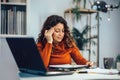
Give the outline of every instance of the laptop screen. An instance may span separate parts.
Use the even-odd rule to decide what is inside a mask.
[[[6,38],[6,39],[11,50],[17,64],[20,70],[21,68],[24,69],[29,69],[34,70],[38,71],[37,70],[46,72],[47,70],[45,68],[41,58],[40,59],[40,55],[37,49],[36,42],[35,44],[34,38],[30,37],[10,37]]]

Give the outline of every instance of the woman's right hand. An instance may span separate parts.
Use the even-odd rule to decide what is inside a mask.
[[[54,28],[53,27],[48,30],[45,30],[45,31],[44,35],[47,40],[48,43],[52,43],[53,42],[53,38],[52,35],[54,31]]]

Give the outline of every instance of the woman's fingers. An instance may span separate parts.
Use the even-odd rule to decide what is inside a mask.
[[[53,40],[52,35],[54,31],[54,28],[50,28],[52,29],[47,30],[46,29],[44,34],[46,38],[48,43],[52,43]]]
[[[88,62],[85,64],[91,67],[93,66],[93,62]]]

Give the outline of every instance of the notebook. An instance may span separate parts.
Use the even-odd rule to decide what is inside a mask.
[[[82,69],[86,68],[85,69],[90,67],[86,65],[72,65],[68,64],[64,64],[62,65],[49,65],[49,68],[53,70],[58,70],[62,71],[60,70],[67,71],[74,71],[78,69]]]
[[[23,72],[31,73],[33,74],[48,75],[59,75],[72,74],[75,72],[73,71],[63,71],[65,70],[57,71],[51,71],[46,69],[43,62],[38,50],[34,39],[33,37],[7,37],[6,39],[9,46],[13,55],[18,66],[20,71]]]

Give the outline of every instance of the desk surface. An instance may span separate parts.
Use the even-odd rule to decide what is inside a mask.
[[[114,79],[114,80],[116,79],[120,79],[120,75],[110,75],[96,74],[72,74],[74,75],[69,75],[55,76],[38,76],[34,77],[36,76],[32,77],[34,76],[30,77],[21,77],[20,80],[57,80],[55,79],[60,80],[67,80],[65,79],[70,80],[75,80],[88,79]]]
[[[66,75],[52,76],[39,76],[30,74],[22,73],[20,79],[21,80],[57,80],[55,79],[60,80],[67,80],[65,79],[70,80],[75,80],[88,79],[115,79],[113,80],[118,79],[120,80],[120,74],[113,74],[99,73],[75,73],[71,75]],[[96,70],[98,71],[97,68]],[[100,68],[99,70],[101,70]],[[104,68],[103,70],[105,70]]]

